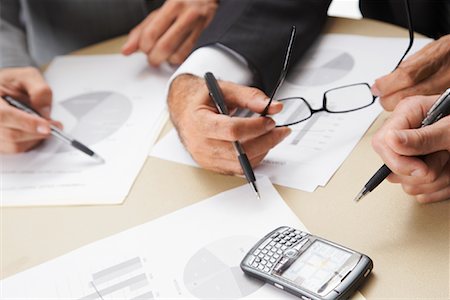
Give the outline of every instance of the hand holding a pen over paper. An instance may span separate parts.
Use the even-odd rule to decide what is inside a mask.
[[[168,98],[168,102],[171,119],[183,143],[195,161],[205,168],[211,170],[226,174],[242,174],[242,168],[236,157],[236,153],[231,142],[240,141],[245,150],[252,166],[258,165],[270,150],[284,139],[290,132],[290,128],[276,128],[273,120],[267,117],[248,118],[232,117],[219,114],[211,100],[204,79],[191,75],[180,75],[172,82]],[[247,108],[255,112],[263,111],[269,98],[260,90],[227,82],[219,82],[219,84],[230,112],[238,108]],[[269,114],[275,114],[282,109],[281,103],[274,103],[270,107]]]
[[[425,127],[419,128],[429,109],[437,99],[438,95],[433,96],[417,96],[407,98],[399,104],[384,125],[377,133],[373,140],[373,147],[393,173],[387,178],[391,182],[401,184],[405,192],[416,197],[419,202],[426,203],[450,199],[450,116],[445,117],[435,123]]]
[[[442,93],[447,88],[450,81],[450,35],[446,35],[437,40],[430,43],[420,50],[402,62],[396,70],[389,74],[377,79],[372,87],[373,94],[380,97],[380,102],[386,110],[392,111],[399,102],[407,97],[415,95],[430,95]]]
[[[38,70],[31,67],[25,67],[23,68],[5,68],[0,71],[0,153],[13,153],[24,152],[31,149],[44,139],[50,136],[50,125],[54,125],[62,129],[62,124],[56,121],[50,120],[50,115],[52,99],[52,95],[51,90]],[[7,95],[13,97],[31,105],[37,111],[41,114],[44,118],[31,115],[15,108],[6,103],[2,97]]]

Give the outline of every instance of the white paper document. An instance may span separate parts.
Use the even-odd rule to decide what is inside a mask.
[[[87,56],[69,56],[56,58],[49,67],[45,77],[53,92],[52,118],[63,123],[65,132],[85,144],[105,160],[105,164],[100,164],[80,151],[64,144],[52,136],[42,144],[30,152],[14,155],[1,155],[1,206],[47,205],[102,204],[121,203],[125,198],[163,124],[167,118],[165,99],[166,83],[172,72],[150,68],[143,53],[128,57],[117,55]]]
[[[259,167],[254,170],[256,174],[268,176],[273,183],[310,192],[314,191],[317,187],[326,185],[330,179],[352,150],[382,110],[381,106],[377,103],[361,110],[347,113],[333,114],[325,112],[316,113],[308,120],[297,125],[291,126],[293,131],[283,142],[270,151]],[[322,37],[311,50],[307,53],[302,61],[288,70],[288,75],[277,96],[278,99],[289,97],[302,97],[307,100],[313,109],[321,109],[324,92],[330,89],[351,84],[365,82],[372,84],[375,79],[392,71],[400,59],[408,45],[408,39],[400,38],[375,38],[345,35],[330,34]],[[151,155],[157,157],[195,166],[198,166],[183,147],[175,132],[171,132],[152,149]],[[411,53],[415,52],[430,41],[426,39],[418,39],[415,43]]]
[[[258,178],[262,199],[256,200],[252,190],[246,185],[228,191],[168,215],[91,244],[48,262],[3,280],[1,284],[2,296],[6,299],[105,299],[242,299],[299,299],[289,294],[244,275],[239,266],[240,262],[250,248],[263,236],[278,226],[287,225],[306,231],[304,226],[287,206],[267,178]]]

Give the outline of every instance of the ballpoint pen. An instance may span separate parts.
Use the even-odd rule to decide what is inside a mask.
[[[432,124],[436,122],[442,118],[450,114],[450,87],[441,95],[430,109],[422,123],[421,128]],[[354,200],[357,202],[360,200],[373,190],[392,172],[389,167],[384,164],[369,180],[358,194]]]
[[[204,76],[209,92],[209,94],[215,105],[220,114],[228,115],[228,110],[225,104],[221,90],[214,75],[210,72],[207,72]],[[260,199],[260,195],[256,183],[256,179],[253,170],[246,154],[244,150],[239,141],[233,141],[232,143],[238,155],[239,162],[241,166],[245,176],[248,182],[252,187],[255,192],[258,199]]]
[[[51,133],[54,136],[65,143],[70,145],[96,160],[101,163],[105,162],[103,158],[102,158],[97,154],[86,146],[80,142],[74,139],[53,125],[50,125]],[[3,98],[7,103],[16,108],[25,112],[36,116],[40,116],[40,114],[32,108],[24,103],[20,102],[21,101],[16,100],[9,96],[5,96],[1,98]]]

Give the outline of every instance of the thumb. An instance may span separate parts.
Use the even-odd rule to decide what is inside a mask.
[[[446,150],[450,149],[450,121],[447,117],[448,121],[441,123],[446,123],[445,126],[437,123],[429,126],[417,129],[397,130],[391,130],[387,135],[387,143],[394,151],[401,155],[412,156],[430,154],[442,150]]]

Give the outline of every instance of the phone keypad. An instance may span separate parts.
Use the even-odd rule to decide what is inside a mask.
[[[252,254],[252,258],[248,261],[248,265],[263,272],[268,273],[271,271],[276,264],[278,260],[282,257],[285,250],[295,245],[307,235],[307,233],[290,228],[282,228],[282,229],[272,234],[272,235],[259,245],[259,247],[254,250]],[[306,244],[302,241],[303,242],[298,244]]]

